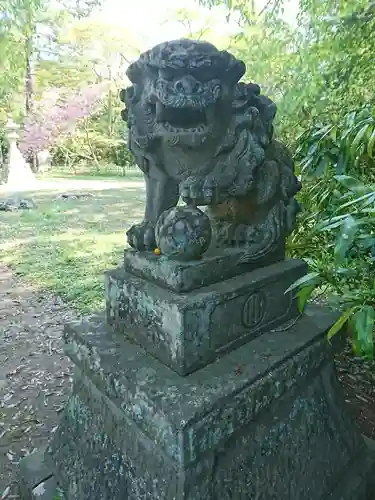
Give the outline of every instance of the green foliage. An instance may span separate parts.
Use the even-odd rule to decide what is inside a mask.
[[[81,122],[77,127],[75,133],[71,135],[64,141],[53,149],[53,163],[56,165],[63,165],[76,172],[78,167],[82,162],[88,164],[92,165],[92,174],[99,175],[108,170],[108,164],[112,164],[121,168],[121,175],[125,175],[127,170],[134,166],[134,160],[127,145],[127,130],[125,122],[120,118],[121,102],[114,101],[114,93],[109,92],[100,110]]]
[[[108,82],[110,90],[101,110],[80,125],[75,133],[52,151],[55,162],[70,165],[73,169],[78,162],[83,160],[93,165],[95,174],[106,164],[112,163],[120,166],[124,170],[133,162],[124,140],[126,131],[120,117],[121,103],[118,97],[119,90],[127,84],[124,80],[127,63],[139,53],[135,36],[122,27],[115,27],[103,19],[91,16],[91,12],[100,9],[101,0],[55,1],[47,0],[0,0],[1,23],[0,28],[0,123],[5,122],[8,112],[21,123],[27,123],[27,118],[38,106],[38,101],[51,89],[59,89],[62,94],[71,94],[81,88],[97,83]]]
[[[351,335],[354,352],[369,358],[373,356],[373,330],[375,315],[374,263],[375,259],[375,187],[372,170],[373,162],[373,139],[375,127],[374,115],[367,107],[347,114],[336,124],[314,124],[298,138],[296,152],[299,167],[305,179],[305,185],[302,197],[305,207],[298,229],[289,241],[289,249],[292,255],[306,258],[312,272],[301,281],[294,284],[293,288],[297,288],[301,311],[309,298],[318,288],[326,290],[331,304],[343,312],[328,334],[329,340],[346,326]]]
[[[85,131],[79,130],[76,134],[54,149],[53,162],[56,165],[63,165],[70,168],[75,173],[80,163],[92,163],[92,174],[98,174],[109,164],[113,164],[122,167],[122,174],[124,175],[126,170],[134,165],[134,160],[128,148],[127,143],[124,139],[108,137],[94,130],[89,130]]]
[[[375,50],[375,29],[374,3],[369,0],[348,0],[344,2],[312,0],[300,0],[298,16],[293,14],[296,10],[296,2],[288,0],[271,0],[257,8],[258,3],[244,0],[202,0],[202,4],[227,6],[229,14],[240,15],[240,24],[238,33],[231,42],[231,49],[248,64],[247,78],[260,83],[263,87],[263,91],[272,97],[278,105],[278,134],[293,147],[297,136],[318,120],[329,117],[329,121],[334,123],[350,110],[374,101],[370,83],[375,77],[375,67],[372,63],[372,55]]]
[[[375,138],[375,108],[368,106],[353,111],[345,115],[335,123],[326,124],[319,122],[314,123],[299,136],[296,141],[296,159],[299,163],[302,174],[311,177],[320,177],[328,171],[334,169],[337,174],[353,173],[362,175],[364,179],[368,179],[375,162],[374,156]]]

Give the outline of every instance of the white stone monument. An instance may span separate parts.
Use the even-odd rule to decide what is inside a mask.
[[[35,176],[29,165],[25,160],[17,145],[19,125],[14,122],[10,116],[4,128],[9,144],[8,167],[8,175],[6,185],[7,189],[16,190],[23,190],[33,188],[37,183]]]
[[[51,168],[51,162],[52,158],[50,152],[47,150],[42,150],[44,151],[40,151],[37,155],[38,156],[39,170],[42,173],[49,171]]]

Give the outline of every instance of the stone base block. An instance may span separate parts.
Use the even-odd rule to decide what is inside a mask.
[[[306,273],[306,263],[295,260],[287,260],[270,266],[243,274],[189,293],[180,293],[167,289],[121,269],[105,273],[106,287],[107,322],[140,344],[149,352],[180,374],[185,375],[213,361],[218,357],[265,332],[282,324],[298,315],[297,305],[293,292],[285,294],[286,289],[296,280]]]
[[[332,322],[332,315],[314,307],[290,329],[265,334],[231,352],[216,362],[186,377],[181,377],[149,355],[139,346],[110,331],[100,317],[74,324],[65,330],[66,352],[76,365],[73,393],[47,451],[48,458],[53,464],[55,477],[67,500],[272,500],[369,500],[374,483],[374,461],[347,413],[325,335]]]
[[[244,274],[259,268],[263,268],[275,263],[285,261],[285,255],[284,244],[282,247],[276,249],[264,262],[258,261],[254,264],[248,263],[241,263],[244,256],[245,250],[237,248],[217,249],[207,252],[200,260],[183,262],[171,259],[165,256],[157,256],[152,252],[141,252],[130,249],[124,250],[124,269],[129,272],[149,281],[179,293],[185,293]]]

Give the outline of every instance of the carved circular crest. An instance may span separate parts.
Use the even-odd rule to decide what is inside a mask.
[[[247,328],[253,328],[260,324],[264,317],[266,308],[266,294],[262,291],[256,291],[249,296],[245,302],[242,312],[242,321],[243,325]]]

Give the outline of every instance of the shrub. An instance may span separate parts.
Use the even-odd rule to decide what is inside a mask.
[[[375,189],[373,172],[375,141],[375,117],[372,109],[363,108],[347,114],[337,124],[315,124],[298,138],[296,152],[297,165],[304,182],[304,188],[301,194],[301,201],[305,208],[296,231],[288,242],[290,252],[293,256],[305,258],[310,266],[311,272],[293,285],[290,289],[296,289],[301,311],[313,293],[319,290],[325,292],[330,303],[341,310],[341,315],[328,334],[329,339],[346,325],[351,337],[355,354],[373,358],[373,332],[375,317],[375,282],[374,278],[375,234]]]

